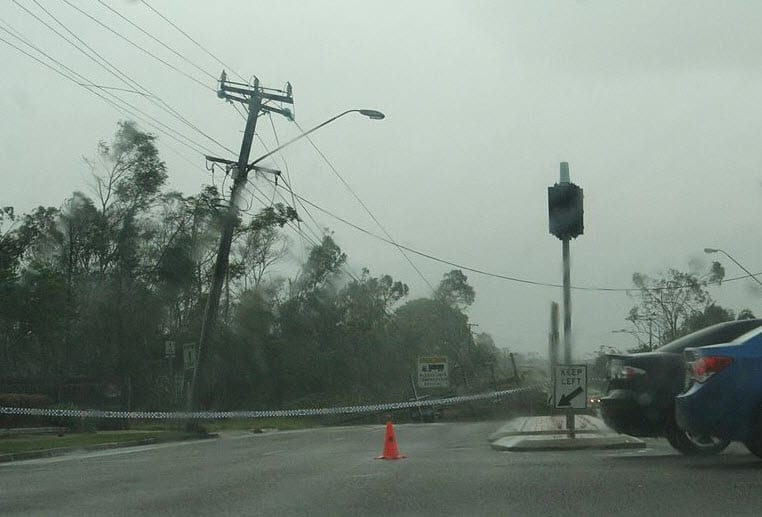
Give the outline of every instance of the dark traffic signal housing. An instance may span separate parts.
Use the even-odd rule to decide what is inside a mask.
[[[584,226],[583,215],[583,189],[572,183],[558,183],[548,188],[549,232],[561,240],[575,238],[583,234]]]

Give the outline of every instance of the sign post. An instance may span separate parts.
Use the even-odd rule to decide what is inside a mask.
[[[587,365],[574,365],[564,364],[555,366],[554,377],[554,407],[557,409],[568,409],[567,422],[571,419],[571,425],[567,425],[570,439],[575,437],[574,416],[574,409],[587,409]]]

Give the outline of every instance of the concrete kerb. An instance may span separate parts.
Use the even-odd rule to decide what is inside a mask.
[[[504,425],[488,438],[493,449],[511,451],[538,451],[561,450],[600,449],[625,449],[642,448],[646,446],[645,442],[636,438],[626,435],[618,434],[609,429],[601,419],[587,415],[575,415],[576,438],[569,438],[565,428],[565,416],[561,415],[526,417],[515,418]]]
[[[62,447],[57,448],[7,453],[0,453],[0,463],[46,458],[66,455],[76,452],[88,452],[139,446],[152,445],[158,443],[163,443],[173,441],[186,441],[184,440],[165,440],[158,438],[147,438],[147,439],[124,442],[112,442],[86,446]],[[209,433],[206,435],[199,435],[196,439],[206,439],[217,438],[220,436],[215,433]]]
[[[158,443],[157,438],[148,438],[148,439],[125,442],[115,442],[79,447],[62,447],[56,448],[0,454],[0,463],[14,461],[18,461],[51,457],[64,455],[80,451],[92,451],[105,450],[125,447],[147,445]]]
[[[505,424],[488,438],[491,442],[507,436],[549,435],[564,434],[565,428],[565,416],[561,415],[549,415],[545,416],[518,417],[511,420]],[[610,433],[612,432],[604,423],[601,419],[587,415],[576,415],[575,420],[575,426],[578,433],[596,434],[599,433]]]
[[[569,438],[565,435],[556,435],[552,437],[524,436],[513,436],[501,438],[491,444],[492,448],[496,450],[519,452],[598,449],[599,450],[630,449],[637,449],[647,447],[644,441],[625,435],[612,434],[610,435],[578,435],[574,438]]]

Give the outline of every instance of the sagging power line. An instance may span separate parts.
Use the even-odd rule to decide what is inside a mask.
[[[305,136],[312,146],[344,186],[361,206],[387,238],[399,251],[408,263],[429,288],[434,292],[435,288],[405,252],[405,247],[398,245],[391,235],[354,190],[342,176],[334,165],[315,143],[310,136]],[[295,122],[296,126],[304,133],[305,133],[299,124]]]
[[[81,14],[124,41],[135,48],[190,80],[205,89],[214,91],[213,88],[163,59],[152,52],[134,42],[129,38],[114,29],[107,24],[96,18],[88,12],[73,4],[68,0],[62,0],[62,1]]]
[[[96,84],[88,78],[52,56],[32,43],[6,22],[0,18],[0,29],[23,44],[48,60],[47,62],[5,39],[0,40],[7,45],[59,75],[85,89],[113,107],[122,114],[139,120],[166,136],[199,154],[204,155],[203,146],[186,135],[160,121],[131,103],[112,93],[112,88],[104,87]],[[101,90],[105,95],[100,94]]]
[[[145,0],[140,0],[142,4],[180,33],[200,49],[213,59],[226,70],[233,72],[237,77],[243,81],[247,80],[232,67],[224,62],[204,46],[192,37],[185,31],[173,22],[166,16],[160,12]]]
[[[297,199],[330,217],[350,227],[375,239],[395,247],[400,247],[409,252],[436,262],[481,275],[494,278],[533,286],[553,288],[563,288],[562,284],[537,281],[488,271],[466,265],[430,254],[411,247],[400,244],[377,234],[342,217],[312,202],[298,194],[294,193]],[[660,291],[672,289],[692,288],[694,284],[685,284],[641,289],[636,287],[627,288],[609,287],[571,286],[574,290],[597,292],[618,292],[627,293],[644,291]],[[737,281],[749,278],[752,275],[743,275],[723,280],[722,283]],[[276,185],[276,188],[287,189],[287,186]],[[762,275],[761,272],[754,275]]]

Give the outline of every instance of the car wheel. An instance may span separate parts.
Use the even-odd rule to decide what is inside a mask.
[[[678,428],[676,425],[668,425],[666,431],[666,437],[672,447],[686,455],[711,455],[720,453],[728,447],[730,441],[725,439],[708,436],[697,436]]]

